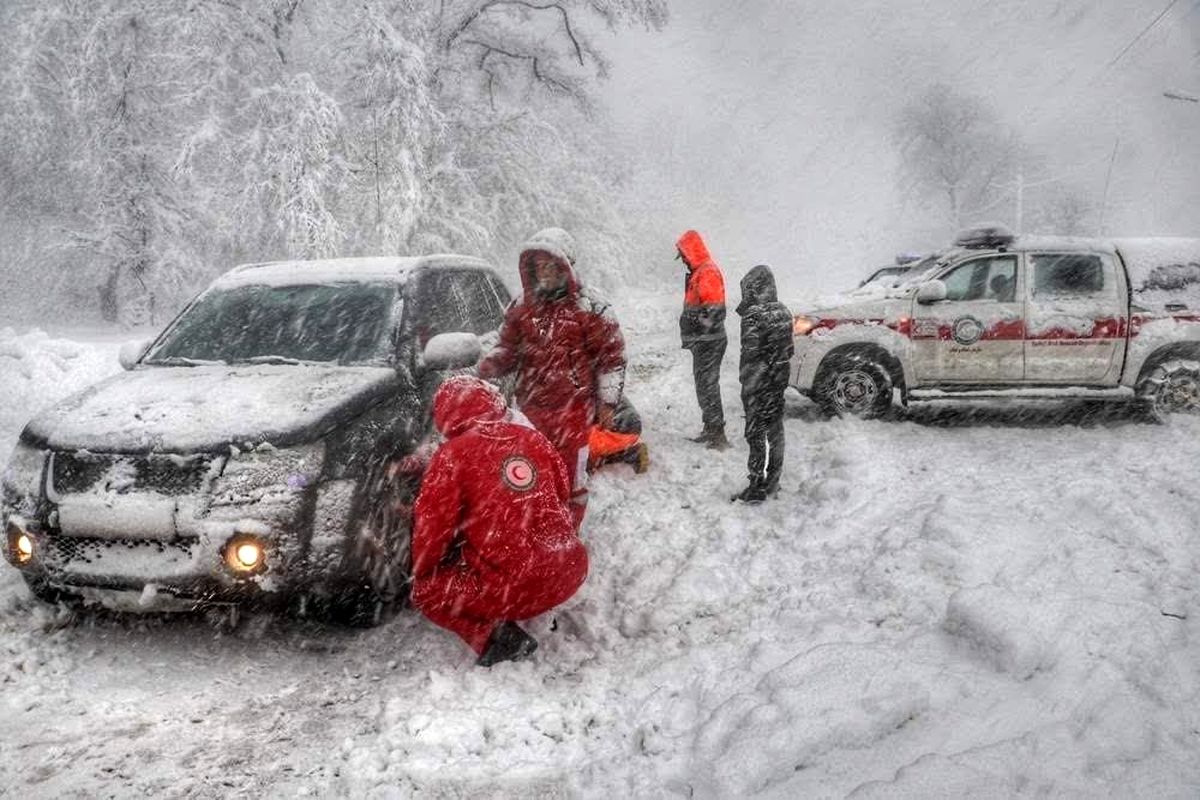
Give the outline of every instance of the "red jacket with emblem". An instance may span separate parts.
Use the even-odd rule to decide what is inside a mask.
[[[552,228],[535,235],[522,251],[519,268],[524,293],[508,307],[498,344],[480,364],[479,375],[489,379],[516,372],[515,400],[522,409],[588,408],[581,416],[586,427],[593,417],[597,401],[614,405],[621,399],[625,367],[624,343],[620,328],[608,303],[580,283],[573,267],[573,244],[566,232]],[[567,286],[558,296],[546,297],[537,292],[532,259],[538,252],[550,254],[568,274]]]
[[[502,395],[476,378],[458,377],[446,381],[435,396],[434,422],[447,439],[432,458],[415,504],[412,555],[415,594],[441,568],[465,568],[480,575],[482,580],[503,584],[543,584],[551,594],[560,586],[568,598],[587,576],[587,554],[567,505],[570,488],[563,462],[546,438],[533,428],[510,421]]]

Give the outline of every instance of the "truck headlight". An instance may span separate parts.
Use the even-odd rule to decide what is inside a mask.
[[[803,315],[794,315],[792,328],[794,336],[804,336],[808,334],[815,328],[817,321],[810,317]]]

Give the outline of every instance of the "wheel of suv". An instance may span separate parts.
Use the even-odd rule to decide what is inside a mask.
[[[414,477],[388,474],[390,462],[380,461],[370,472],[363,489],[369,500],[364,508],[365,514],[358,525],[350,556],[359,577],[343,594],[332,601],[331,613],[337,621],[360,627],[376,626],[387,617],[388,613],[406,600],[410,582],[410,558],[412,507],[418,485]]]
[[[1156,366],[1139,382],[1136,395],[1145,402],[1153,418],[1163,421],[1172,414],[1181,413],[1200,414],[1200,361],[1185,359],[1174,359]]]
[[[891,404],[893,383],[889,371],[876,360],[863,354],[834,355],[822,368],[814,386],[814,399],[826,413],[838,416],[854,416],[864,418],[873,418],[885,415]]]

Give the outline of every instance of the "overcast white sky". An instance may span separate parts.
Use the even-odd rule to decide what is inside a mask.
[[[624,34],[614,46],[615,68],[607,92],[612,115],[642,178],[637,190],[653,207],[649,225],[663,237],[663,262],[652,266],[672,274],[673,237],[686,226],[702,230],[731,279],[761,261],[775,266],[786,291],[799,294],[843,288],[899,251],[927,248],[945,241],[932,213],[904,199],[897,188],[895,155],[889,139],[899,108],[935,81],[987,99],[1044,162],[1046,171],[1028,179],[1062,178],[1100,205],[1110,156],[1119,141],[1108,205],[1109,233],[1128,235],[1200,235],[1200,104],[1167,100],[1162,90],[1179,89],[1200,95],[1200,0],[1178,0],[1168,14],[1115,64],[1109,64],[1164,8],[1169,0],[1007,0],[897,0],[851,4],[839,2],[688,0],[672,3],[673,22],[664,34]],[[1010,208],[992,216],[1011,223]]]

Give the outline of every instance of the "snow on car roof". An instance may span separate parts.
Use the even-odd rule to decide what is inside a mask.
[[[219,277],[213,286],[223,288],[250,285],[271,285],[284,286],[300,284],[351,282],[404,282],[408,274],[418,267],[449,267],[453,266],[488,267],[488,262],[475,257],[451,254],[438,254],[429,256],[409,257],[390,256],[268,262],[241,265]]]
[[[1100,252],[1112,254],[1116,251],[1112,240],[1088,237],[1044,235],[1020,235],[1009,249],[1022,250],[1086,251],[1091,252]]]

